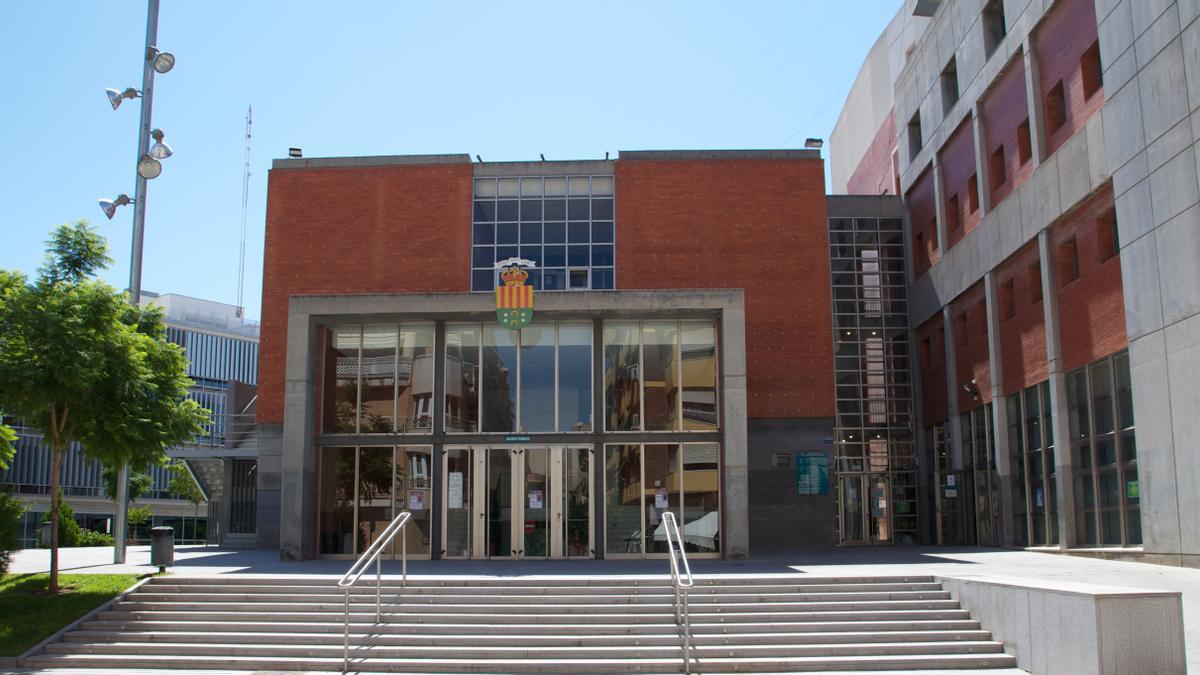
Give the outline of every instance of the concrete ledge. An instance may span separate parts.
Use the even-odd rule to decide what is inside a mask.
[[[976,619],[1017,658],[1018,667],[1031,672],[1059,675],[1119,675],[1127,673],[1186,674],[1181,593],[1094,585],[1068,581],[1033,580],[1025,578],[965,575],[940,577],[941,584]]]

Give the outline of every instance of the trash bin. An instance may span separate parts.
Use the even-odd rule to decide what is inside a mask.
[[[168,526],[151,527],[151,556],[150,565],[159,567],[159,572],[165,572],[165,568],[174,565],[174,553],[173,528]]]
[[[41,534],[42,548],[51,548],[51,539],[52,531],[50,522],[46,521],[41,524]]]

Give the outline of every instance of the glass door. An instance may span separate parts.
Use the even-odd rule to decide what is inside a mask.
[[[472,449],[462,447],[443,450],[443,471],[442,480],[444,497],[442,505],[443,539],[442,557],[453,558],[470,558],[480,554],[475,541],[481,529],[476,523],[480,523],[482,514],[481,507],[475,496],[475,462]]]
[[[520,491],[513,489],[515,476],[514,469],[519,462],[514,461],[515,450],[507,447],[494,447],[486,449],[485,510],[485,556],[491,558],[515,557],[518,553],[513,534],[514,521],[520,522],[520,504],[514,500]]]
[[[891,512],[891,495],[889,486],[890,482],[886,476],[873,476],[869,478],[870,512],[870,544],[890,544],[892,540],[892,535],[890,518]]]
[[[840,545],[866,545],[864,500],[865,490],[865,477],[860,475],[853,475],[839,477],[839,509]]]
[[[593,558],[593,537],[591,523],[592,449],[585,448],[554,448],[556,467],[554,475],[561,478],[555,501],[557,510],[552,522],[557,523],[552,540],[553,551],[556,557],[578,558]]]
[[[551,471],[551,448],[526,448],[517,452],[520,462],[521,470],[518,476],[522,488],[519,493],[520,505],[514,504],[514,511],[521,511],[520,521],[522,530],[518,537],[518,541],[522,542],[517,554],[525,558],[545,558],[551,555],[550,539]]]

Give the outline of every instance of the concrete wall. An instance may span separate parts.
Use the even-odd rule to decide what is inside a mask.
[[[834,446],[824,442],[834,437],[834,418],[824,419],[751,419],[748,428],[749,481],[753,488],[749,497],[750,525],[750,543],[751,549],[806,546],[832,546],[838,544],[838,534]],[[826,454],[829,468],[829,492],[824,495],[798,495],[796,453],[821,451]],[[787,454],[791,461],[785,466],[773,466],[775,454]]]
[[[1034,674],[1073,675],[1120,675],[1136,673],[1181,674],[1186,672],[1181,593],[1127,589],[1067,582],[1043,582],[994,576],[961,576],[939,577],[943,586],[995,639],[1004,643],[1006,652],[1017,657],[1017,666]]]
[[[1200,312],[1200,178],[1197,171],[1200,131],[1200,4],[1194,0],[1096,0],[1106,100],[1102,113],[1105,121],[1108,167],[1112,174],[1121,248],[1121,263],[1138,440],[1143,532],[1146,552],[1200,566],[1200,432]]]

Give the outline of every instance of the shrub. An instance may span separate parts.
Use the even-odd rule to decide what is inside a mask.
[[[6,574],[10,565],[12,552],[21,547],[21,540],[22,516],[26,509],[25,503],[11,494],[0,492],[0,575]]]
[[[78,540],[81,529],[75,520],[73,508],[64,500],[60,492],[59,501],[60,505],[59,510],[58,545],[62,547],[73,547],[78,545]],[[42,542],[42,528],[38,527],[38,546],[47,546],[48,542]],[[46,511],[39,523],[49,523],[51,519],[50,511]]]
[[[83,529],[79,531],[78,546],[82,547],[91,546],[112,546],[115,544],[113,536],[109,534]]]

